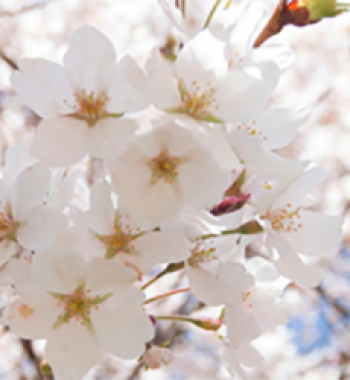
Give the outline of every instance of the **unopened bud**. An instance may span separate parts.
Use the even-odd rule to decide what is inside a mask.
[[[202,317],[203,318],[197,319],[193,319],[191,322],[196,325],[196,326],[205,330],[212,331],[217,331],[222,325],[222,321],[219,319],[214,319]]]
[[[147,368],[153,369],[157,369],[161,367],[163,365],[167,365],[171,363],[173,359],[173,355],[171,351],[167,348],[163,347],[159,347],[153,345],[146,349],[142,359]]]
[[[304,7],[309,11],[309,22],[313,22],[318,21],[324,18],[334,17],[350,9],[348,3],[341,2],[334,0],[294,0],[290,2],[288,7],[293,10]]]
[[[217,205],[213,207],[212,211],[211,209],[211,214],[217,216],[233,212],[238,210],[242,208],[247,202],[250,199],[251,195],[249,194],[244,194],[246,195],[236,196],[232,196],[224,198],[224,200]]]
[[[42,361],[40,365],[40,369],[42,374],[45,376],[52,376],[53,372],[52,373],[52,369],[51,367],[47,361]]]

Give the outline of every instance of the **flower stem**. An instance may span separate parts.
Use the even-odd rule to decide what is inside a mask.
[[[151,298],[146,300],[144,303],[144,304],[148,304],[161,299],[174,295],[187,292],[191,290],[190,289],[189,287],[185,287],[185,288],[176,289],[168,292]]]
[[[154,283],[166,274],[175,272],[184,268],[184,262],[179,262],[181,263],[174,263],[170,264],[162,271],[157,275],[150,280],[141,287],[141,290],[145,290],[148,287]]]
[[[212,319],[208,318],[199,318],[199,319],[181,316],[182,315],[174,315],[172,316],[156,316],[154,317],[158,320],[165,320],[177,322],[186,322],[194,324],[196,326],[205,330],[212,331],[216,331],[220,328],[222,324],[221,320]]]
[[[186,0],[181,0],[181,12],[184,19],[186,16]]]
[[[216,0],[216,1],[207,18],[204,25],[204,29],[208,27],[209,26],[212,19],[216,11],[222,0]]]
[[[232,5],[233,0],[228,0],[224,8],[227,9]]]

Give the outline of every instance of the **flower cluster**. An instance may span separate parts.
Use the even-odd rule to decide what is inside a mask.
[[[29,148],[18,146],[7,149],[6,163],[0,183],[0,262],[5,282],[15,287],[14,298],[4,311],[1,322],[24,339],[47,339],[46,355],[56,379],[81,379],[108,352],[124,359],[142,358],[150,369],[171,361],[170,353],[152,343],[157,321],[173,317],[152,315],[147,306],[157,299],[188,290],[206,305],[218,308],[218,320],[183,318],[199,327],[220,333],[224,360],[229,371],[244,378],[246,368],[259,368],[264,362],[252,343],[258,336],[284,322],[286,315],[278,300],[286,282],[293,281],[304,286],[316,286],[323,274],[309,264],[309,257],[317,257],[336,248],[340,242],[342,219],[337,216],[326,216],[309,210],[308,195],[324,178],[323,172],[306,161],[290,160],[275,152],[290,143],[308,114],[304,110],[271,107],[270,99],[283,71],[290,63],[290,52],[286,48],[266,45],[253,49],[257,10],[236,5],[233,13],[231,2],[203,2],[202,12],[195,12],[194,2],[160,0],[160,4],[186,41],[173,60],[169,60],[155,48],[142,68],[129,56],[118,58],[112,42],[93,26],[82,26],[74,32],[61,65],[42,59],[23,59],[11,79],[20,100],[42,118]],[[146,299],[145,290],[162,276],[175,271],[183,271],[190,286]],[[101,164],[101,169],[90,187],[83,181],[97,159]],[[165,268],[150,281],[149,273],[158,264]]]

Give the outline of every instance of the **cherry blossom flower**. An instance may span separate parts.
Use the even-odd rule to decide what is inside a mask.
[[[267,109],[260,113],[255,119],[237,124],[233,127],[233,131],[243,131],[249,136],[259,138],[262,143],[262,147],[267,150],[273,150],[283,148],[294,140],[297,130],[306,120],[309,112],[305,109],[281,108],[270,108],[272,109]]]
[[[204,27],[215,4],[215,0],[193,0],[189,1],[183,0],[178,1],[177,3],[171,0],[158,0],[158,2],[164,12],[168,17],[176,28],[177,28],[188,37],[192,37],[199,33]],[[236,4],[229,5],[229,2],[221,2],[217,8],[213,18],[208,26],[211,26],[214,22],[214,29],[217,24],[223,21],[223,14],[229,14],[230,18],[230,24],[235,22],[238,17],[238,8]]]
[[[271,258],[280,273],[298,283],[308,286],[315,286],[321,279],[319,271],[314,267],[308,266],[304,263],[296,252],[309,257],[319,256],[336,248],[341,242],[343,217],[335,216],[327,216],[303,208],[303,202],[311,189],[320,185],[324,179],[324,173],[319,169],[313,168],[306,171],[286,188],[273,190],[262,194],[257,204],[261,219],[265,222],[266,239],[265,243],[269,250]]]
[[[81,255],[70,251],[69,245],[63,252],[63,245],[35,254],[32,264],[22,265],[23,277],[27,278],[25,287],[20,287],[20,297],[6,310],[2,323],[8,324],[13,332],[26,339],[47,339],[46,355],[53,370],[55,377],[70,380],[82,378],[90,368],[100,362],[104,350],[125,359],[133,359],[143,354],[145,343],[153,338],[154,332],[152,323],[144,311],[142,305],[144,298],[143,294],[132,286],[137,274],[116,260],[111,262],[97,257],[87,264]]]
[[[160,126],[149,132],[138,137],[130,143],[128,148],[120,157],[115,164],[110,167],[113,180],[120,199],[120,204],[136,222],[147,223],[154,225],[176,215],[185,204],[196,207],[211,207],[217,200],[221,198],[230,181],[230,172],[223,169],[211,155],[199,145],[193,134],[173,121]]]
[[[13,182],[8,185],[5,180],[0,178],[0,265],[4,264],[8,259],[18,251],[19,245],[28,250],[36,250],[45,248],[65,229],[67,224],[66,219],[60,212],[45,205],[46,194],[49,186],[50,176],[50,171],[37,164],[27,168],[19,174]]]
[[[83,214],[81,219],[87,228],[89,236],[83,235],[83,238],[90,247],[91,255],[104,257],[107,259],[120,258],[129,266],[142,276],[142,273],[146,273],[156,264],[175,262],[179,262],[187,258],[189,254],[189,243],[184,234],[178,231],[160,231],[155,228],[147,230],[143,230],[135,223],[131,219],[128,214],[118,210],[114,205],[111,198],[111,188],[106,182],[102,182],[95,185],[90,194],[90,209]]]
[[[149,74],[148,83],[145,87],[148,97],[155,106],[163,111],[179,115],[184,115],[200,122],[211,122],[218,123],[225,122],[239,123],[253,118],[266,104],[278,81],[279,71],[276,65],[272,62],[263,61],[255,63],[254,68],[229,71],[227,62],[224,56],[224,44],[216,39],[207,31],[203,31],[187,43],[181,51],[173,66],[169,67],[167,62],[160,56],[159,52],[154,51],[147,63],[147,70]]]
[[[143,74],[131,57],[126,56],[116,63],[116,55],[114,47],[107,37],[93,27],[84,26],[75,31],[72,37],[66,54],[64,58],[64,67],[52,62],[42,59],[24,59],[19,62],[19,70],[12,75],[12,82],[22,101],[30,107],[40,116],[44,118],[37,129],[32,148],[33,154],[42,161],[51,166],[64,166],[74,164],[88,154],[98,158],[103,158],[112,150],[113,152],[122,150],[126,142],[132,135],[137,127],[134,122],[121,117],[126,112],[133,112],[143,108],[146,104],[144,99],[136,87],[141,83]]]

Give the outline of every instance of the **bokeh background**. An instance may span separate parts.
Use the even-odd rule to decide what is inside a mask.
[[[285,156],[306,158],[315,162],[327,171],[328,179],[315,195],[316,203],[315,208],[331,214],[344,214],[345,220],[343,244],[339,252],[333,252],[316,263],[327,272],[325,281],[315,289],[301,289],[292,285],[284,292],[284,300],[292,314],[287,324],[255,341],[268,363],[264,373],[253,375],[253,379],[294,380],[350,380],[350,112],[350,13],[305,28],[287,27],[274,40],[291,46],[295,53],[295,64],[285,72],[271,102],[275,105],[312,107],[310,117],[301,129],[295,142],[280,152]],[[128,52],[142,65],[153,47],[161,48],[175,31],[154,0],[0,0],[0,161],[3,166],[4,153],[9,145],[29,141],[40,119],[18,101],[10,83],[10,76],[20,57],[42,57],[57,61],[62,59],[70,35],[79,25],[87,23],[98,27],[114,41],[120,56]],[[215,379],[224,374],[219,355],[218,341],[213,333],[207,333],[180,323],[163,322],[159,326],[156,339],[158,343],[168,342],[175,356],[172,364],[155,371],[146,371],[143,365],[134,361],[127,362],[106,356],[103,365],[93,370],[87,379],[114,380],[138,379],[159,380]],[[0,380],[44,379],[37,372],[44,342],[31,343],[22,341],[3,329],[0,335]],[[197,313],[201,311],[201,307],[196,300],[184,295],[178,295],[154,305],[158,312]],[[179,286],[183,280],[179,275],[169,275],[158,284],[159,288]],[[255,0],[266,4],[268,17],[277,1],[269,0]],[[157,286],[150,290],[149,296],[157,293]],[[6,298],[5,289],[1,302]]]

